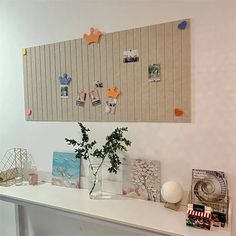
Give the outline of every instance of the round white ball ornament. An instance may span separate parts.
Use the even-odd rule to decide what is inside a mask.
[[[161,190],[161,194],[164,200],[169,203],[177,203],[181,201],[183,196],[183,190],[182,186],[178,183],[174,181],[169,181],[165,183],[162,186]]]

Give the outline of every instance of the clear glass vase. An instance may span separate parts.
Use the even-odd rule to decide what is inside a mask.
[[[95,163],[97,164],[91,164],[89,167],[89,179],[88,183],[89,193],[89,197],[92,199],[98,199],[102,197],[102,166],[100,166],[100,164]]]

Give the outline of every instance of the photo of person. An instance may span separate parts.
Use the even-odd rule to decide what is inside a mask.
[[[128,63],[137,62],[139,61],[138,50],[131,50],[127,51],[124,51],[123,54],[123,63]]]
[[[60,88],[61,94],[61,98],[68,98],[68,86],[66,85],[61,85]]]
[[[76,101],[76,105],[79,106],[84,107],[86,99],[86,93],[83,91],[81,91],[78,96]]]
[[[159,64],[149,64],[148,69],[148,80],[151,82],[160,82],[161,80],[161,65]]]
[[[91,100],[92,104],[92,106],[96,106],[101,104],[101,101],[97,90],[95,89],[94,89],[89,92],[89,96]]]

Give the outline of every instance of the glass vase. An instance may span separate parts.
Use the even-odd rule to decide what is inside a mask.
[[[88,183],[89,195],[90,199],[98,199],[102,197],[102,167],[101,165],[96,163],[97,164],[91,164],[89,167],[89,179]]]

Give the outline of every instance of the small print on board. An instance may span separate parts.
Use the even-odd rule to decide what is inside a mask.
[[[111,114],[115,114],[116,110],[116,107],[117,103],[115,99],[114,100],[108,101],[106,101],[105,112],[106,113]]]
[[[148,81],[153,82],[160,82],[161,80],[161,65],[159,64],[149,64],[148,67]]]
[[[89,94],[90,99],[92,104],[92,106],[96,106],[101,104],[101,102],[98,91],[95,89],[94,89],[90,91]]]
[[[53,152],[52,176],[52,184],[62,186],[70,187],[75,188],[79,188],[80,168],[80,159],[76,159],[75,157],[75,153],[59,152]]]
[[[138,50],[131,50],[127,51],[124,51],[123,54],[123,63],[128,63],[137,62],[139,61]]]
[[[78,96],[76,100],[76,105],[82,107],[84,107],[86,99],[86,95],[88,95],[83,91],[81,91]]]
[[[123,194],[130,197],[142,199],[156,202],[160,202],[161,180],[161,172],[160,161],[154,160],[131,159],[124,158],[123,175]]]
[[[61,98],[68,98],[68,86],[66,85],[62,85],[60,86]]]

